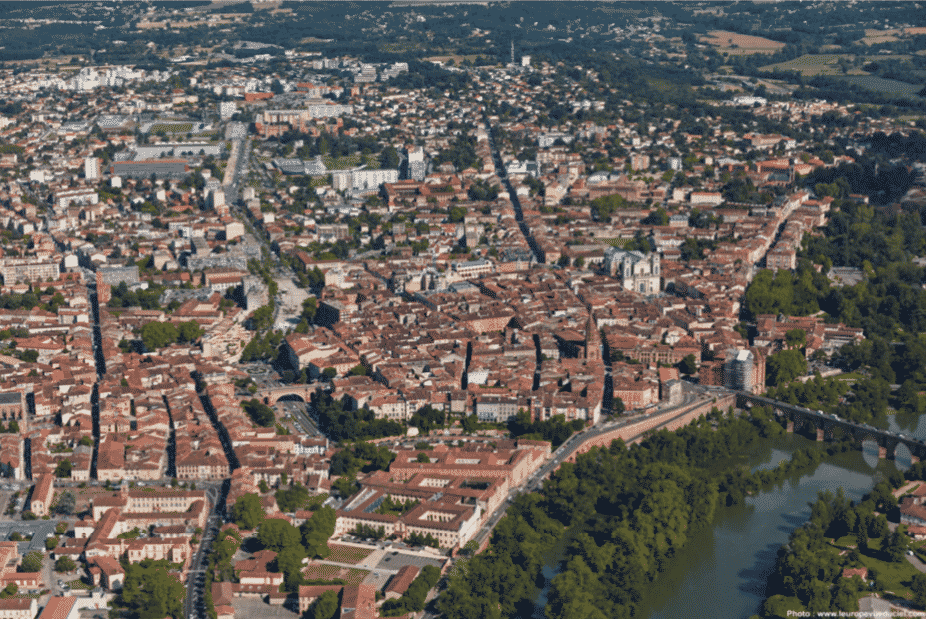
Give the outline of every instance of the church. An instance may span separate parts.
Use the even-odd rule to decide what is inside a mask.
[[[654,252],[645,255],[639,251],[627,251],[614,247],[609,247],[605,252],[602,264],[603,271],[613,277],[620,279],[624,288],[630,290],[644,294],[657,294],[660,290],[660,259],[658,253]]]

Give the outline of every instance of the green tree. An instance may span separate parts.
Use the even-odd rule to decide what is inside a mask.
[[[678,368],[681,373],[688,375],[694,374],[698,371],[697,360],[693,354],[689,354],[680,361],[678,365]]]
[[[306,614],[307,619],[334,619],[338,611],[340,605],[338,593],[329,590],[324,592],[314,603]]]
[[[785,349],[769,356],[766,361],[767,377],[767,384],[771,386],[778,386],[789,382],[800,376],[804,375],[807,370],[807,362],[805,357],[800,350],[792,349]]]
[[[31,551],[22,558],[18,571],[28,573],[40,572],[43,565],[43,554],[38,551]]]
[[[913,595],[913,603],[919,607],[926,609],[926,574],[922,573],[918,573],[912,578],[911,588]]]
[[[255,493],[248,493],[237,499],[231,510],[231,518],[234,523],[241,528],[251,530],[256,529],[263,521],[266,515],[260,501],[260,497]]]
[[[129,564],[125,569],[125,578],[122,591],[119,598],[121,605],[127,608],[133,616],[139,619],[161,619],[165,617],[182,618],[186,588],[182,582],[169,571],[170,565],[166,560],[156,561],[146,559],[139,563]]]
[[[324,506],[315,511],[310,519],[304,522],[300,528],[302,542],[308,556],[315,558],[324,558],[330,555],[330,551],[327,545],[327,541],[334,533],[336,522],[336,513],[334,509],[328,506]]]
[[[205,332],[195,320],[191,320],[191,321],[180,323],[178,331],[179,333],[179,341],[185,343],[191,343],[197,341]]]
[[[884,548],[885,553],[890,561],[898,563],[904,561],[904,557],[908,544],[909,540],[905,530],[905,525],[899,525],[892,534],[888,537],[887,543]]]
[[[73,465],[69,460],[65,459],[58,462],[54,472],[56,477],[61,478],[66,478],[71,476],[72,469]]]
[[[18,586],[14,583],[9,583],[0,593],[0,599],[7,599],[14,596],[18,594]]]
[[[400,157],[397,149],[393,146],[389,146],[383,149],[379,157],[379,164],[382,169],[395,169],[399,167],[400,161]]]
[[[419,452],[416,458],[416,461],[420,463],[430,463],[430,459],[427,453],[423,452]]]
[[[168,346],[177,341],[179,334],[177,327],[168,322],[149,322],[142,326],[141,331],[141,336],[142,342],[148,351],[153,351]]]
[[[787,331],[785,334],[786,345],[790,348],[804,348],[807,342],[806,337],[806,332],[802,329],[796,328]]]
[[[58,558],[55,563],[54,567],[55,571],[62,573],[69,572],[76,570],[77,566],[75,562],[69,557],[65,555]]]
[[[290,523],[284,520],[276,518],[266,519],[260,524],[257,536],[258,541],[266,548],[279,552],[284,548],[293,545],[297,545],[301,543],[300,531]]]
[[[275,414],[272,408],[264,404],[257,399],[253,399],[242,402],[242,407],[256,425],[263,427],[270,427],[274,425],[275,421]]]
[[[59,497],[55,509],[56,513],[64,515],[73,515],[76,505],[76,498],[72,491],[64,491]]]

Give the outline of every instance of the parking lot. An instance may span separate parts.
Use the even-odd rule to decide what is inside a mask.
[[[407,565],[414,565],[420,569],[427,565],[431,565],[440,569],[446,560],[446,558],[430,558],[417,554],[409,554],[399,551],[386,552],[386,553],[376,566],[376,569],[398,570]]]
[[[8,540],[10,536],[14,531],[25,537],[32,535],[32,540],[27,542],[20,542],[18,546],[20,554],[24,554],[36,550],[45,553],[45,539],[50,535],[54,535],[56,521],[52,520],[42,520],[38,521],[12,521],[0,522],[0,540]]]

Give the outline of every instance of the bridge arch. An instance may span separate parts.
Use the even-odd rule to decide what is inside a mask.
[[[276,404],[281,400],[288,401],[295,401],[300,400],[305,403],[311,402],[311,394],[315,391],[314,387],[300,385],[298,386],[277,388],[265,390],[260,394],[265,404],[272,406]]]

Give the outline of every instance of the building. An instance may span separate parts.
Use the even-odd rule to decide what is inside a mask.
[[[609,247],[605,252],[602,267],[603,271],[613,277],[620,279],[624,288],[630,290],[644,294],[657,294],[661,288],[660,281],[660,256],[653,251],[647,256],[638,251],[627,251],[614,247]]]
[[[731,349],[727,350],[723,367],[723,383],[726,388],[754,392],[760,392],[764,390],[765,380],[765,357],[756,349]]]
[[[0,619],[33,619],[36,615],[38,610],[36,598],[27,599],[19,598],[8,598],[6,599],[0,599]]]
[[[224,101],[219,104],[219,112],[220,116],[223,121],[229,120],[236,112],[236,104],[232,101]]]
[[[373,170],[361,170],[337,171],[332,173],[332,185],[335,190],[340,191],[362,191],[366,190],[377,189],[384,183],[395,183],[398,179],[398,169],[375,169]]]
[[[40,517],[49,514],[49,510],[52,500],[54,492],[54,477],[50,474],[45,474],[40,476],[33,488],[30,504],[30,509],[35,515]]]
[[[131,266],[120,266],[102,267],[97,270],[97,281],[106,284],[113,285],[117,285],[123,282],[129,285],[135,284],[139,282],[139,270],[136,264]]]
[[[61,597],[51,597],[37,619],[78,619],[79,615],[79,609],[76,603],[78,598],[71,596],[65,596]]]
[[[110,168],[110,173],[115,176],[134,178],[148,178],[152,176],[159,178],[183,178],[189,174],[190,168],[186,159],[152,159],[150,160],[134,160],[113,162]]]
[[[86,180],[97,180],[100,176],[100,159],[95,157],[87,157],[84,161],[84,171]]]

